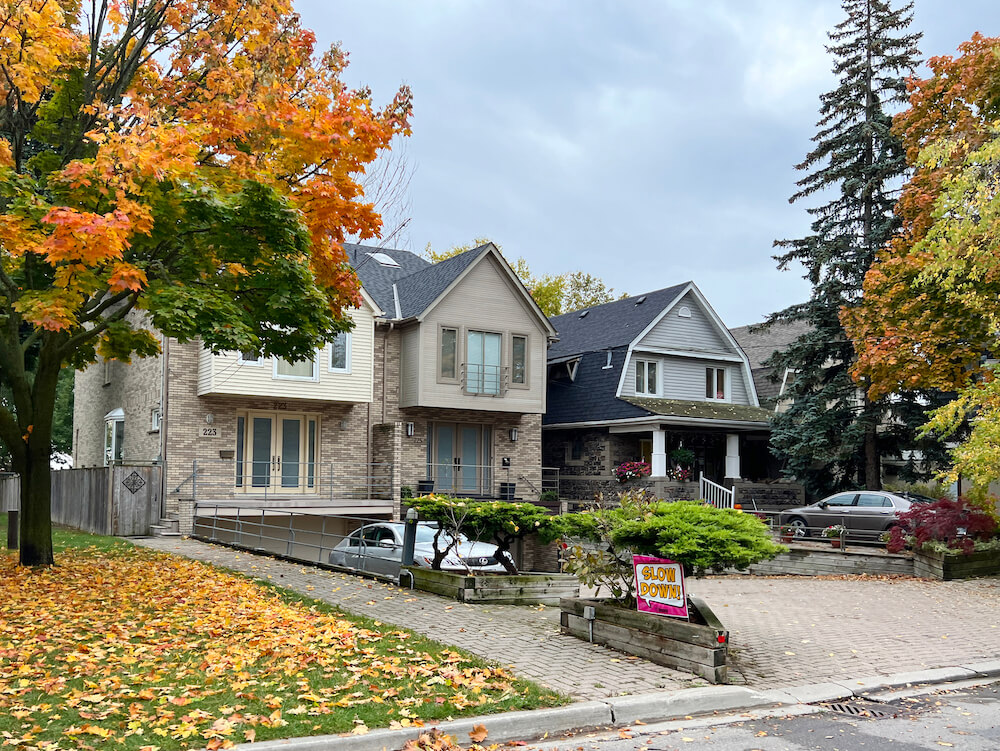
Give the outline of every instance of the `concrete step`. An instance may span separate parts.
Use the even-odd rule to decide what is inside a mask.
[[[170,518],[169,516],[165,518],[161,518],[157,524],[157,526],[161,526],[171,531],[179,532],[179,520],[176,518]]]
[[[150,526],[150,532],[153,537],[179,537],[180,533],[175,525],[154,524]]]

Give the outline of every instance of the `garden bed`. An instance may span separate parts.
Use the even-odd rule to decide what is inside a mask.
[[[913,563],[914,573],[918,577],[948,580],[1000,575],[1000,552],[992,549],[968,554],[931,551],[919,551],[914,553]]]
[[[728,632],[708,606],[699,598],[688,596],[691,622],[637,611],[600,599],[566,598],[561,600],[561,631],[648,660],[657,664],[693,673],[713,683],[725,683],[727,678],[727,660]],[[587,617],[592,608],[593,620]]]
[[[578,577],[568,574],[542,573],[498,574],[479,574],[474,576],[464,573],[437,571],[413,566],[404,568],[413,575],[413,588],[470,603],[534,604],[557,605],[562,598],[579,596],[579,585]]]
[[[802,575],[806,576],[856,574],[914,576],[914,563],[912,558],[906,555],[890,554],[875,548],[865,549],[852,546],[848,549],[835,550],[828,544],[795,543],[786,543],[789,549],[773,559],[750,565],[749,572],[754,575]]]

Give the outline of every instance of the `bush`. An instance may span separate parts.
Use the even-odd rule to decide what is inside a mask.
[[[928,482],[905,482],[885,483],[884,489],[900,495],[911,493],[937,499],[947,498],[954,501],[954,493],[941,483],[934,481]]]
[[[408,486],[401,486],[400,491],[400,496],[401,500],[408,500],[413,498],[413,492],[412,487]]]
[[[931,543],[943,543],[949,549],[968,554],[973,552],[976,541],[987,541],[997,534],[997,522],[993,516],[964,498],[956,500],[944,499],[928,504],[916,503],[909,510],[899,516],[899,525],[891,528],[887,548],[889,552],[900,552],[909,544],[918,549]]]
[[[548,514],[544,508],[531,503],[515,503],[496,501],[481,501],[465,498],[452,498],[433,494],[412,499],[410,506],[417,509],[421,520],[438,522],[439,530],[434,539],[435,556],[431,568],[438,569],[451,546],[439,552],[439,538],[455,538],[461,533],[472,539],[491,542],[497,546],[497,559],[510,574],[517,574],[510,549],[514,542],[532,533],[538,533],[545,540],[554,539],[553,523],[556,518]]]
[[[630,603],[635,599],[632,553],[671,559],[681,563],[686,574],[699,574],[731,567],[742,569],[753,563],[773,557],[786,549],[771,540],[768,528],[757,517],[734,510],[722,510],[694,501],[662,502],[641,491],[620,493],[618,506],[606,506],[601,498],[596,506],[583,512],[559,516],[558,525],[565,539],[577,538],[577,542],[567,546],[566,570],[577,575],[584,584],[593,587],[607,586],[614,598]]]
[[[555,503],[559,502],[560,498],[558,492],[554,490],[547,490],[542,492],[539,496],[539,501],[543,503]]]

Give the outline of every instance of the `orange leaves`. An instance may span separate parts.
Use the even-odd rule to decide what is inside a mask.
[[[120,258],[124,249],[128,246],[128,237],[132,224],[124,212],[117,210],[102,215],[65,207],[55,207],[41,221],[53,227],[53,231],[42,244],[40,250],[50,262],[79,261],[88,265],[94,265],[111,259]]]
[[[339,615],[287,602],[275,592],[201,564],[140,551],[89,553],[64,552],[59,567],[38,571],[16,567],[14,557],[0,554],[0,736],[39,747],[54,743],[65,749],[105,742],[130,749],[228,748],[235,743],[317,733],[360,733],[375,725],[418,726],[427,718],[443,717],[464,706],[482,712],[482,707],[515,695],[510,675],[499,669],[476,667],[455,651],[435,656],[414,647],[412,635],[387,628],[362,627]]]

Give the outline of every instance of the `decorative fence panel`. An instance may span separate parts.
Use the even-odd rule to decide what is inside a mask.
[[[122,536],[145,536],[150,534],[150,526],[159,519],[161,508],[161,466],[116,465],[111,467],[86,468],[54,471],[51,475],[51,518],[54,523],[98,534]],[[0,510],[19,510],[19,477],[11,476],[0,480]]]

